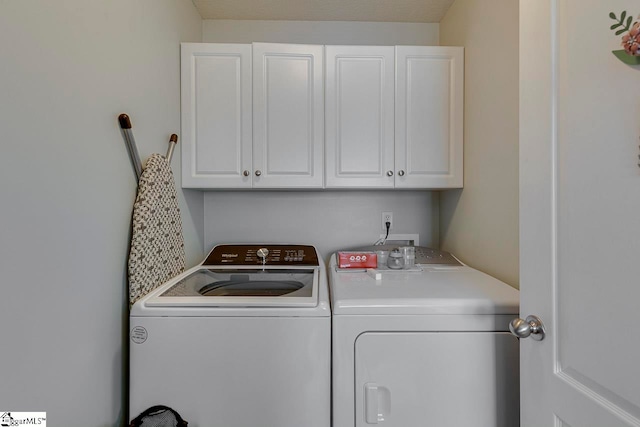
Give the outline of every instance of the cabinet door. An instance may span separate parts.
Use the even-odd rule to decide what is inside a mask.
[[[262,188],[323,187],[324,102],[323,97],[323,46],[256,43],[253,46],[253,101],[254,127],[253,150],[253,186]]]
[[[392,188],[394,184],[394,47],[384,46],[326,46],[326,148],[326,166],[325,179],[327,188],[344,187],[355,187]]]
[[[251,187],[251,175],[247,173],[252,170],[251,147],[252,136],[251,81],[251,46],[238,44],[212,44],[182,43],[181,48],[182,172],[182,186],[186,188],[236,188]]]
[[[510,427],[519,426],[519,356],[517,339],[506,332],[382,332],[361,334],[355,342],[355,427],[361,427],[376,424],[392,427],[445,426]]]
[[[463,183],[463,47],[438,47],[396,46],[396,106],[395,151],[396,188],[461,188]]]

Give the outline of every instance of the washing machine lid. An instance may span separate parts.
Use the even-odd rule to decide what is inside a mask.
[[[394,271],[382,272],[382,280],[377,281],[365,272],[338,271],[335,267],[335,254],[330,262],[330,284],[333,315],[418,315],[441,314],[517,314],[519,310],[519,292],[508,285],[484,273],[464,265],[457,266],[437,265],[421,266],[421,271],[402,272]]]
[[[317,252],[313,246],[277,244],[268,245],[256,244],[242,244],[238,245],[217,245],[201,264],[163,285],[151,294],[143,298],[142,303],[145,307],[314,307],[318,305],[319,274],[320,270]]]
[[[244,268],[213,268],[200,266],[166,284],[145,299],[144,304],[149,307],[306,307],[316,306],[318,302],[318,268],[286,268],[282,267],[266,269]]]

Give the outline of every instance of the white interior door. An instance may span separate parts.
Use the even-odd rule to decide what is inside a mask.
[[[546,337],[541,341],[521,339],[521,418],[523,427],[565,426],[582,427],[640,426],[640,339],[635,328],[640,305],[640,171],[638,167],[638,140],[640,112],[640,70],[620,63],[610,52],[619,48],[620,39],[609,31],[611,11],[627,10],[635,16],[640,10],[638,1],[564,0],[521,0],[520,5],[520,83],[520,119],[521,317],[533,314],[541,318],[546,327]]]

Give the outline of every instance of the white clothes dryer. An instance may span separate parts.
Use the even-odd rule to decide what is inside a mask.
[[[311,427],[330,427],[330,347],[331,319],[325,266],[314,247],[303,245],[217,245],[202,263],[177,277],[141,299],[131,308],[130,320],[130,420],[153,405],[166,405],[176,410],[193,427],[244,427],[248,426]]]
[[[452,259],[450,264],[422,264],[409,271],[381,271],[382,280],[377,280],[365,272],[342,271],[337,268],[335,254],[330,261],[330,285],[333,316],[332,334],[333,370],[333,427],[363,427],[375,424],[392,427],[432,426],[445,427],[511,427],[519,425],[519,363],[518,340],[507,332],[509,321],[518,314],[519,295],[517,290],[481,272],[461,264],[448,254],[424,248],[423,253],[431,251],[434,260]]]

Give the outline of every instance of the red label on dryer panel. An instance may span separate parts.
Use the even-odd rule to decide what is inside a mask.
[[[373,268],[377,267],[377,257],[376,253],[372,252],[338,252],[338,264],[339,268]]]

